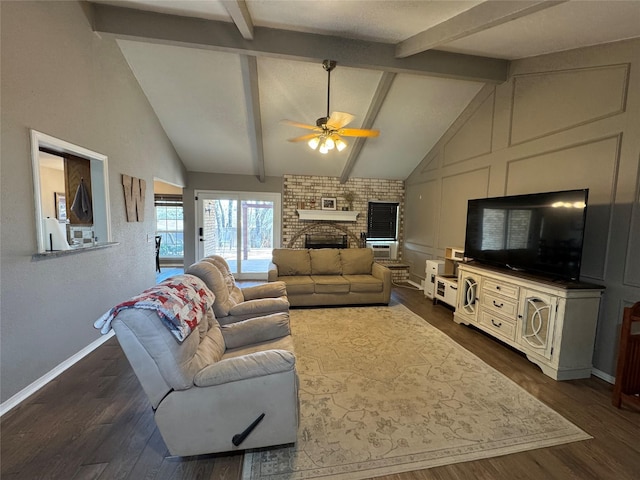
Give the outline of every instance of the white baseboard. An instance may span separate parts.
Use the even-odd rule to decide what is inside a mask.
[[[407,280],[407,284],[408,283],[416,287],[418,288],[416,289],[423,290],[424,288],[424,287],[411,280]]]
[[[65,371],[114,336],[113,329],[107,334],[102,336],[81,350],[29,385],[8,399],[0,405],[0,417],[18,405]]]
[[[615,377],[612,376],[600,370],[593,368],[592,369],[592,375],[601,379],[611,384],[615,384]]]

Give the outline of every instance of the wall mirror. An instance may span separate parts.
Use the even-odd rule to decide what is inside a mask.
[[[108,191],[107,156],[101,154],[39,132],[31,130],[31,140],[37,241],[38,253],[44,253],[74,250],[103,245],[111,242],[110,219]]]

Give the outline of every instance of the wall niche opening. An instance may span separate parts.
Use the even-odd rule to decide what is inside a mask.
[[[37,242],[38,254],[50,254],[77,250],[106,245],[111,242],[110,219],[108,191],[107,156],[33,130],[31,135]]]

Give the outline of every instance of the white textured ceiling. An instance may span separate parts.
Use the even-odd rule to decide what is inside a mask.
[[[149,1],[94,1],[96,8],[97,30],[116,38],[125,58],[188,171],[269,176],[293,174],[399,179],[407,177],[481,88],[487,80],[482,73],[454,71],[457,57],[444,69],[427,74],[397,65],[394,58],[430,66],[427,56],[432,49],[482,57],[510,60],[640,36],[640,1],[598,1],[540,2],[419,1],[397,0],[265,0]],[[283,118],[309,124],[326,114],[327,75],[321,65],[322,58],[339,58],[342,54],[347,61],[340,61],[331,76],[331,111],[347,111],[356,117],[349,127],[361,128],[369,110],[378,105],[370,127],[381,130],[381,136],[365,140],[360,149],[350,137],[347,150],[322,155],[303,144],[286,141],[308,131],[280,123]],[[495,19],[515,5],[519,9],[532,6],[530,11],[509,16],[509,21]],[[370,51],[380,52],[381,43],[391,47],[391,58],[371,58]],[[399,52],[415,39],[419,48],[405,55]],[[375,91],[392,76],[392,83],[383,96]],[[255,57],[255,72],[248,73],[247,61]],[[290,32],[302,32],[303,36],[282,41]],[[180,17],[197,18],[199,23],[181,23]],[[253,27],[255,38],[248,38],[246,32]],[[118,16],[109,23],[113,10]],[[173,16],[156,16],[151,11]],[[244,9],[244,19],[237,13]]]

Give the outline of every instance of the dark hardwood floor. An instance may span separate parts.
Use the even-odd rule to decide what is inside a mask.
[[[195,479],[238,480],[241,475],[243,454],[171,458],[155,425],[151,408],[116,340],[112,339],[4,416],[0,422],[1,445],[1,480],[61,479],[66,480],[149,479]],[[640,411],[625,408],[618,410],[611,405],[612,386],[595,377],[585,380],[557,382],[545,376],[522,355],[472,328],[454,324],[450,310],[444,305],[433,306],[418,290],[395,287],[392,300],[400,302],[594,437],[590,440],[488,459],[381,477],[385,480],[541,479],[640,479]]]

